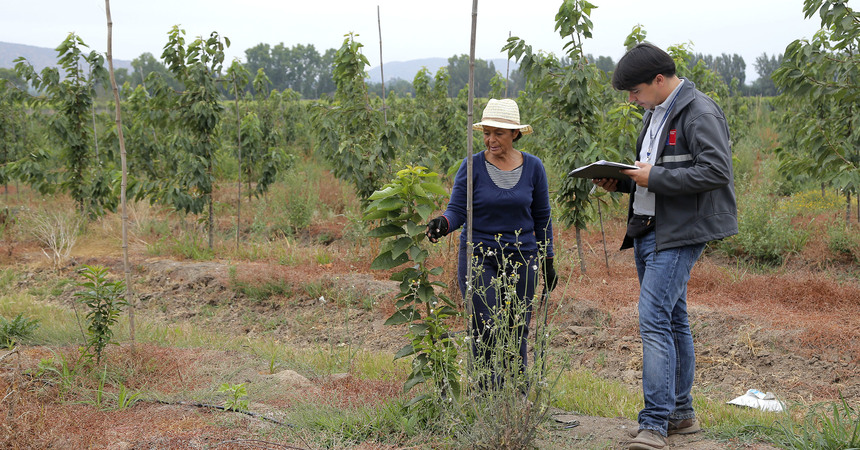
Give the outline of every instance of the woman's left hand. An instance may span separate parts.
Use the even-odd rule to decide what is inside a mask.
[[[550,291],[554,290],[556,288],[558,281],[556,272],[554,266],[553,258],[544,258],[542,265],[542,272],[544,276],[544,282],[547,290]]]

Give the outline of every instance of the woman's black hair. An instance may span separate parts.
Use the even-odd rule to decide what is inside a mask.
[[[628,51],[619,61],[612,76],[612,85],[617,90],[631,90],[634,86],[644,83],[650,84],[659,73],[667,77],[676,75],[676,66],[674,61],[668,53],[652,44],[643,42]]]

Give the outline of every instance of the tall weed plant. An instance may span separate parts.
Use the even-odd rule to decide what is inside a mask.
[[[793,227],[792,222],[792,215],[787,209],[781,208],[779,200],[757,191],[751,191],[739,196],[738,203],[738,219],[739,233],[734,236],[723,241],[719,244],[721,249],[729,255],[742,257],[751,262],[769,266],[781,265],[789,255],[799,253],[802,249],[809,237],[809,233],[806,229]]]

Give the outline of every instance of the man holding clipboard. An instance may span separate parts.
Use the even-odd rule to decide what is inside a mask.
[[[738,230],[729,129],[723,112],[715,102],[697,89],[691,81],[677,76],[674,62],[669,54],[649,43],[642,43],[630,50],[620,60],[613,74],[612,84],[615,89],[629,92],[629,101],[645,108],[644,125],[637,140],[635,168],[619,169],[620,177],[593,177],[592,182],[605,190],[630,193],[628,226],[621,249],[633,248],[640,286],[638,309],[643,351],[643,392],[646,407],[638,415],[639,429],[637,435],[629,444],[629,449],[660,449],[667,446],[667,435],[692,433],[701,430],[693,408],[691,393],[695,364],[693,342],[687,315],[687,286],[692,268],[708,242],[736,234]]]

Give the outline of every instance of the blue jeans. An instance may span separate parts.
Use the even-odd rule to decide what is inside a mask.
[[[639,428],[654,430],[666,436],[669,418],[673,420],[692,418],[696,415],[692,405],[691,390],[694,378],[695,360],[693,341],[688,319],[686,298],[687,286],[693,266],[703,251],[705,244],[696,244],[656,251],[655,231],[651,231],[642,237],[634,239],[634,254],[640,284],[639,311],[639,323],[643,349],[643,362],[642,377],[645,406],[638,416]]]
[[[472,331],[472,351],[478,366],[490,369],[492,379],[479,381],[482,386],[498,386],[507,375],[499,372],[514,369],[524,373],[527,365],[527,344],[529,333],[528,325],[532,314],[532,302],[538,277],[536,252],[505,252],[502,256],[498,250],[488,249],[477,244],[473,251],[473,279],[474,287],[471,301],[473,306]],[[466,243],[461,241],[458,258],[458,281],[461,292],[465,297],[468,265],[467,257],[468,253]],[[493,351],[504,351],[509,356],[503,361],[498,361],[498,357],[494,358]],[[495,325],[507,327],[507,331],[493,331]],[[519,357],[515,357],[506,349],[518,349]],[[512,340],[503,342],[496,340],[500,336]],[[512,300],[513,304],[505,304],[506,299]]]

